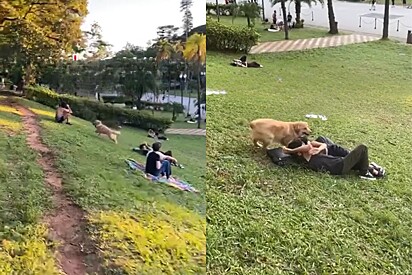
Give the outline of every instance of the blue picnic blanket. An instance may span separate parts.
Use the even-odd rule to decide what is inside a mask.
[[[146,174],[145,171],[145,166],[132,159],[127,159],[125,160],[131,170],[137,170],[143,172],[144,177],[154,182],[164,183],[165,184],[183,191],[194,192],[198,193],[199,191],[186,182],[181,180],[174,177],[171,177],[168,179],[161,177],[157,177],[150,174]]]

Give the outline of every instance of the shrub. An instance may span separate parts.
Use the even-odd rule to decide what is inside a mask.
[[[171,112],[175,111],[177,113],[183,113],[184,109],[183,105],[179,103],[175,102],[167,103],[161,103],[145,101],[141,101],[141,108],[145,109],[145,108],[150,106],[154,107],[154,109],[158,110],[160,109],[167,112]],[[102,96],[104,103],[120,104],[124,103],[127,106],[131,106],[133,105],[131,99],[123,96]]]
[[[89,121],[93,121],[97,119],[104,121],[116,121],[120,124],[127,124],[131,126],[147,130],[150,129],[156,129],[159,131],[163,131],[171,126],[172,121],[170,119],[153,117],[149,114],[135,110],[116,107],[111,104],[104,104],[97,101],[86,98],[81,98],[69,95],[60,94],[43,87],[38,86],[34,87],[26,87],[26,94],[27,98],[48,106],[54,109],[59,103],[62,100],[69,104],[76,116]]]
[[[300,22],[296,22],[295,27],[296,28],[303,28],[304,26],[304,20],[302,20],[304,19],[300,20]]]
[[[257,43],[260,36],[254,28],[243,27],[237,26],[228,26],[214,20],[207,19],[207,48],[213,50],[243,52],[247,53]]]

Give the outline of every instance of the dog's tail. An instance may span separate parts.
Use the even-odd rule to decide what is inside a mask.
[[[119,131],[112,130],[112,133],[118,135],[120,135],[122,133]]]

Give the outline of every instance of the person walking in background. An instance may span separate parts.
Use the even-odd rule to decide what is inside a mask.
[[[395,7],[395,0],[392,0],[392,7]]]
[[[287,17],[288,27],[291,28],[292,26],[292,16],[289,11]]]
[[[376,0],[372,0],[372,5],[370,9],[370,10],[374,10],[375,12],[376,8]]]
[[[273,24],[276,25],[277,21],[277,16],[276,11],[275,9],[272,16]]]

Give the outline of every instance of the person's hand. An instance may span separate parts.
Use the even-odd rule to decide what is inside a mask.
[[[282,149],[284,153],[290,153],[290,149],[285,146],[283,146]]]
[[[319,148],[314,148],[310,149],[308,153],[311,155],[315,155],[319,154],[322,150]]]

